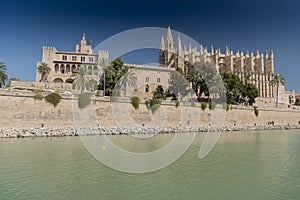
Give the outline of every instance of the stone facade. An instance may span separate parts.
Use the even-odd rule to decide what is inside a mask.
[[[213,46],[209,50],[200,45],[199,50],[195,46],[193,49],[190,43],[188,50],[185,45],[182,47],[180,35],[178,35],[176,48],[174,42],[172,33],[169,26],[166,37],[162,36],[159,53],[159,63],[161,66],[165,66],[169,68],[181,68],[186,73],[191,65],[196,62],[211,62],[215,64],[219,72],[231,72],[239,76],[243,81],[248,76],[251,82],[256,85],[260,92],[258,97],[265,98],[271,98],[275,97],[275,92],[274,88],[270,83],[274,73],[274,55],[272,50],[269,52],[267,51],[263,54],[256,51],[256,53],[242,52],[239,51],[235,53],[227,47],[223,54],[220,49],[214,50]]]
[[[51,70],[47,78],[49,82],[66,83],[70,83],[74,81],[75,75],[73,72],[80,67],[84,67],[88,69],[88,75],[91,80],[98,81],[101,70],[99,66],[98,67],[98,62],[99,58],[103,57],[108,59],[108,51],[98,51],[96,55],[93,53],[91,45],[87,43],[85,35],[83,35],[80,44],[76,45],[76,52],[60,52],[54,47],[44,46],[42,54],[42,62],[37,62],[36,75],[36,80],[38,83],[41,79],[41,75],[38,71],[38,66],[43,62],[48,64]]]
[[[175,69],[157,66],[142,65],[132,64],[126,64],[126,66],[129,66],[135,75],[136,77],[136,83],[137,87],[136,90],[131,90],[131,94],[134,96],[137,96],[141,99],[148,99],[152,98],[153,94],[152,93],[156,88],[158,85],[162,85],[165,90],[168,89],[169,84],[169,80],[171,73],[176,70]]]

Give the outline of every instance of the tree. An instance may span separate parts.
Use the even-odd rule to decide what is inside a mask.
[[[41,79],[40,82],[47,82],[47,78],[49,77],[47,77],[51,70],[51,69],[47,63],[42,62],[38,67],[38,71],[41,75]]]
[[[7,74],[7,66],[2,62],[0,62],[0,88],[5,85],[5,81],[6,82],[8,77]]]
[[[86,68],[82,67],[81,66],[78,70],[77,76],[76,77],[73,82],[73,89],[78,90],[82,93],[82,92],[91,91],[94,89],[94,85],[91,81],[87,76],[88,73]]]
[[[100,58],[99,57],[98,64],[100,67],[101,68],[103,69],[103,93],[105,97],[105,72],[107,68],[108,68],[110,64],[107,58],[102,58],[104,57]]]
[[[166,92],[164,90],[162,85],[158,85],[154,91],[152,92],[153,94],[153,98],[157,98],[162,100],[166,100],[167,96],[166,97]]]
[[[273,78],[270,82],[270,83],[272,86],[276,86],[276,108],[278,108],[279,92],[279,85],[283,85],[284,87],[285,81],[284,77],[280,74],[275,74],[274,73]]]
[[[192,67],[190,67],[188,72],[187,75],[187,80],[192,83],[192,87],[194,91],[198,98],[199,100],[204,93],[205,97],[209,99],[211,94],[212,94],[216,97],[218,93],[220,97],[221,97],[225,90],[221,77],[218,74],[218,72],[215,66],[211,63],[207,62],[205,63],[195,62]]]
[[[176,98],[182,100],[188,94],[189,90],[189,84],[187,80],[179,73],[175,71],[171,73],[169,85],[169,92],[174,94]]]
[[[118,83],[120,87],[123,87],[124,93],[124,97],[126,97],[127,85],[135,90],[137,87],[136,83],[137,79],[135,75],[136,75],[133,71],[129,71],[129,68],[126,68],[125,72],[126,73],[122,75]]]
[[[225,73],[221,73],[222,78],[226,88],[226,92],[227,102],[229,104],[238,104],[242,102],[243,98],[243,93],[242,88],[244,87],[243,83],[237,75],[230,73],[223,72]]]
[[[114,95],[119,95],[119,93],[121,85],[117,84],[125,73],[128,72],[129,68],[126,66],[124,64],[120,58],[116,58],[115,60],[110,63],[110,64],[105,70],[100,79],[100,82],[98,86],[98,89],[102,89],[103,91],[105,88],[105,95],[110,96],[112,96],[114,90]]]
[[[245,103],[250,105],[252,106],[255,101],[255,97],[256,99],[259,95],[259,91],[258,89],[254,84],[250,83],[246,83],[243,87],[243,95],[244,101]]]

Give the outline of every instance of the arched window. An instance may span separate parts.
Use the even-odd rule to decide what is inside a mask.
[[[93,75],[98,75],[98,70],[97,66],[94,66],[93,71]]]
[[[150,88],[148,84],[147,83],[145,87],[145,91],[147,94],[150,90]]]
[[[55,64],[55,73],[58,73],[59,69],[59,65],[57,64]]]
[[[70,71],[70,65],[68,65],[70,64],[66,65],[66,73],[69,73]]]
[[[65,72],[65,68],[64,64],[61,64],[60,69],[60,71],[63,75]]]
[[[92,75],[92,66],[88,66],[88,75]]]

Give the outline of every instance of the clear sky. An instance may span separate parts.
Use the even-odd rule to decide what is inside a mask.
[[[36,62],[41,60],[42,46],[54,46],[60,51],[75,51],[75,44],[79,42],[82,33],[87,33],[88,40],[92,40],[94,45],[119,32],[138,27],[165,27],[169,25],[174,29],[187,35],[206,46],[214,45],[215,49],[220,48],[223,52],[226,45],[233,50],[256,52],[258,50],[263,53],[267,50],[273,49],[275,57],[275,73],[281,73],[286,79],[286,89],[295,89],[300,94],[299,76],[300,72],[299,60],[300,56],[300,3],[295,0],[282,1],[266,0],[258,0],[244,1],[240,0],[228,1],[200,1],[171,1],[167,0],[135,1],[59,1],[55,0],[31,1],[0,0],[0,61],[5,62],[8,67],[9,77],[16,76],[24,80],[35,80],[35,74]],[[136,63],[157,62],[157,56],[127,56],[125,62]]]

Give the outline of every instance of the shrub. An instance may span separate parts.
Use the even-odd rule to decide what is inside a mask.
[[[91,94],[87,93],[81,93],[80,95],[79,93],[78,100],[78,106],[81,110],[82,109],[88,106],[89,104],[90,106],[91,100]]]
[[[150,104],[148,100],[146,100],[145,103],[146,106],[149,111],[150,105]]]
[[[201,110],[204,111],[207,107],[207,103],[205,102],[201,102]]]
[[[180,102],[177,100],[176,99],[175,104],[175,105],[177,109],[180,105]]]
[[[214,110],[216,107],[216,103],[212,101],[213,102],[209,102],[209,108],[210,110]]]
[[[224,108],[227,112],[230,108],[230,104],[226,103],[223,104],[223,110]]]
[[[196,105],[194,101],[192,101],[191,104],[192,107],[195,107]]]
[[[259,111],[257,107],[258,106],[255,106],[253,107],[255,116],[258,117],[259,113]]]
[[[44,97],[41,93],[37,92],[34,97],[35,100],[42,100]]]
[[[131,98],[131,102],[132,106],[136,109],[135,110],[139,109],[140,101],[139,97],[135,96]]]
[[[153,100],[152,98],[149,102],[150,106],[150,108],[153,114],[160,108],[161,103],[161,99],[155,98]]]
[[[55,107],[60,103],[61,97],[59,94],[55,93],[52,93],[48,94],[45,98],[46,101],[51,104]]]

